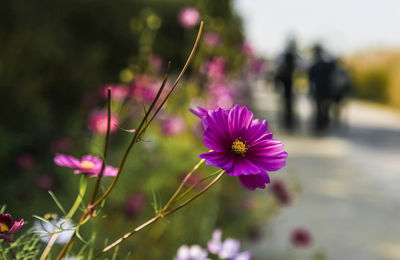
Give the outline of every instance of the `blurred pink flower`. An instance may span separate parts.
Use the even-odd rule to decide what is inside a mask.
[[[217,57],[209,61],[205,64],[205,72],[207,76],[211,79],[215,81],[222,81],[224,80],[226,75],[225,74],[226,59],[222,57]]]
[[[95,111],[90,114],[89,121],[89,129],[95,133],[98,134],[105,134],[107,130],[107,112],[105,111]],[[117,128],[119,123],[119,119],[117,115],[113,114],[111,114],[110,123],[110,132],[115,132]]]
[[[220,83],[214,83],[208,86],[211,96],[211,105],[213,108],[220,107],[224,109],[229,109],[233,107],[234,103],[234,94],[232,90],[228,85]]]
[[[38,176],[36,180],[36,183],[38,187],[44,190],[51,190],[54,185],[54,180],[52,176],[46,174],[42,174]]]
[[[70,138],[66,137],[62,137],[52,141],[50,145],[50,148],[53,153],[60,152],[66,152],[70,150],[72,146],[72,141]]]
[[[35,163],[35,159],[33,155],[29,153],[23,153],[18,156],[17,161],[18,166],[22,168],[31,168]]]
[[[167,136],[173,136],[178,135],[184,132],[186,125],[185,120],[180,116],[170,116],[162,120],[161,125],[162,123],[161,129],[163,134]]]
[[[206,183],[200,181],[203,179],[202,175],[197,173],[193,173],[188,179],[185,184],[186,187],[189,188],[193,186],[194,185],[197,185],[195,186],[194,186],[194,190],[200,191],[201,190],[206,186]],[[184,180],[187,175],[187,173],[184,173],[180,175],[179,178],[181,182]]]
[[[310,246],[312,239],[311,235],[307,230],[300,228],[296,229],[291,233],[290,239],[292,243],[294,246],[304,248]]]
[[[86,173],[90,176],[96,176],[100,173],[102,165],[102,160],[97,157],[89,155],[83,156],[81,160],[67,155],[60,154],[54,157],[54,163],[60,166],[67,167],[75,169],[74,172],[76,174]],[[118,169],[107,165],[104,170],[103,176],[116,176],[118,172]]]
[[[254,57],[254,52],[253,48],[249,43],[245,42],[244,42],[242,46],[242,50],[243,54],[244,54],[249,57]]]
[[[13,242],[13,234],[17,232],[24,224],[24,220],[22,219],[19,221],[13,221],[12,217],[10,214],[6,213],[1,213],[0,216],[0,239],[3,239],[8,241],[9,242]]]
[[[125,202],[124,206],[123,207],[123,211],[126,217],[131,218],[135,217],[144,207],[146,200],[145,194],[138,192],[129,196]]]
[[[147,75],[140,75],[133,81],[131,87],[133,96],[137,101],[151,103],[154,99],[156,96],[158,91],[161,86],[162,82],[158,79],[154,77]],[[167,82],[167,84],[165,87],[164,91],[160,98],[160,101],[166,93],[166,89],[169,87]]]
[[[198,10],[192,7],[188,7],[181,9],[178,16],[180,22],[183,27],[187,28],[191,28],[195,26],[199,23],[200,17]]]
[[[252,73],[258,75],[263,74],[265,71],[265,63],[263,59],[261,58],[256,58],[251,62],[250,67]]]
[[[101,88],[101,93],[104,98],[107,98],[108,94],[108,89],[110,86],[111,90],[111,96],[112,100],[116,100],[121,101],[125,99],[129,94],[129,88],[123,85],[106,85]]]
[[[292,200],[292,198],[288,190],[284,181],[280,180],[273,180],[270,185],[270,189],[276,201],[282,205],[289,205]]]
[[[209,46],[214,48],[219,46],[221,42],[221,39],[218,33],[211,31],[212,32],[207,32],[204,36],[204,40],[205,44]]]
[[[148,62],[150,66],[154,71],[159,72],[162,70],[163,64],[163,60],[159,55],[155,54],[151,54],[148,59]]]

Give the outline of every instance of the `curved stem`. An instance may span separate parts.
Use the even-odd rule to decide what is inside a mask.
[[[174,201],[187,181],[191,176],[205,161],[205,159],[201,159],[193,168],[185,177],[178,188],[163,208],[161,212],[163,212],[168,209],[168,208]]]
[[[95,200],[97,196],[98,191],[100,187],[101,181],[104,174],[105,167],[107,158],[109,141],[110,132],[111,114],[111,87],[108,87],[107,94],[107,126],[105,144],[101,169],[100,173],[97,177],[95,186],[89,205],[92,204]]]
[[[164,213],[163,212],[163,216],[166,216],[171,214],[187,205],[194,200],[204,193],[206,191],[218,181],[226,171],[222,170],[221,171],[213,181],[208,184],[208,185],[195,195],[191,198],[184,202],[180,205],[175,208]]]
[[[196,50],[199,43],[202,32],[203,24],[203,20],[200,24],[200,26],[196,40],[189,56],[183,68],[174,83],[171,90],[169,92],[148,122],[147,123],[147,119],[151,111],[155,105],[166,83],[168,76],[168,70],[164,78],[164,80],[156,97],[153,101],[149,110],[145,115],[141,122],[132,139],[132,140],[124,154],[119,167],[118,173],[107,188],[105,192],[101,195],[99,199],[89,205],[87,210],[82,216],[78,225],[78,227],[89,218],[91,217],[91,213],[95,208],[98,205],[109,195],[115,186],[118,180],[127,160],[129,154],[133,146],[138,140],[141,136],[165,103],[179,82],[187,68]],[[76,237],[76,230],[70,240],[64,246],[58,255],[56,259],[60,260],[66,253]]]
[[[193,201],[200,196],[215,184],[222,176],[225,172],[226,171],[222,170],[221,171],[213,181],[212,181],[205,187],[199,192],[191,198],[184,202],[182,204],[175,208],[162,213],[158,214],[151,219],[136,228],[131,232],[126,233],[125,235],[118,239],[114,242],[106,247],[97,255],[96,255],[95,259],[101,255],[101,254],[105,253],[121,243],[128,238],[139,231],[148,226],[154,223],[160,219],[169,215],[175,212],[184,207]]]

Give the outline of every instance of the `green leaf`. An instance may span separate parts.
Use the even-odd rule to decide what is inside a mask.
[[[50,221],[42,217],[36,215],[32,215],[33,217],[42,221],[53,225]]]
[[[52,191],[48,191],[48,192],[58,207],[63,214],[64,215],[66,215],[67,214],[65,210],[59,201],[56,197],[54,193]]]

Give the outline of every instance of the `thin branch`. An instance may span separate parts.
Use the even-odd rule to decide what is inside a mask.
[[[187,181],[191,176],[205,161],[205,159],[203,159],[199,161],[193,168],[185,177],[178,188],[163,208],[161,212],[165,212],[168,208],[174,201],[177,196],[180,192],[183,187]]]
[[[212,181],[205,187],[195,195],[177,207],[173,209],[167,211],[160,214],[158,214],[151,219],[136,228],[131,232],[126,233],[126,234],[111,244],[106,247],[97,255],[96,255],[95,259],[104,253],[105,253],[121,243],[128,238],[142,229],[152,224],[162,218],[172,214],[173,213],[184,207],[193,201],[200,196],[215,184],[222,176],[225,172],[226,171],[222,170],[221,171],[216,178]]]
[[[104,172],[106,164],[108,152],[109,140],[110,134],[111,114],[111,87],[108,87],[107,94],[107,127],[106,136],[105,140],[103,157],[101,169],[100,173],[97,177],[95,186],[89,205],[93,204],[97,196],[98,192]]]

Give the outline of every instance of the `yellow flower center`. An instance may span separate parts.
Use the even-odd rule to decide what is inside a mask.
[[[246,153],[248,149],[245,143],[238,139],[236,139],[233,143],[231,147],[232,152],[236,155],[239,155],[244,156]]]
[[[81,164],[81,168],[86,169],[86,170],[93,169],[95,165],[94,164],[93,162],[89,161],[82,161]]]
[[[3,223],[0,223],[0,232],[7,232],[9,229],[7,225]]]

